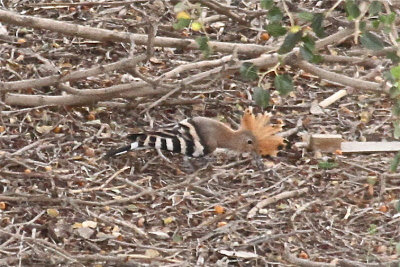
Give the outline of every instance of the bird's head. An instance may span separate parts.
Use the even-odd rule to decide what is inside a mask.
[[[241,122],[241,126],[239,132],[241,133],[240,144],[244,151],[251,151],[256,153],[262,156],[268,155],[272,156],[276,156],[278,152],[279,148],[284,146],[284,141],[282,137],[275,134],[282,130],[282,125],[270,125],[270,116],[266,113],[262,114],[254,115],[251,108],[246,109]]]

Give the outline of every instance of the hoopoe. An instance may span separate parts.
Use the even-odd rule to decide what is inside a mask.
[[[274,135],[282,129],[282,125],[270,125],[270,118],[268,114],[258,114],[256,117],[252,112],[252,108],[247,108],[242,118],[239,130],[234,130],[223,123],[206,117],[195,117],[191,119],[186,119],[180,122],[174,128],[167,128],[155,131],[151,131],[128,135],[128,138],[132,141],[131,144],[108,152],[105,157],[107,158],[123,154],[129,151],[141,148],[154,148],[183,154],[192,157],[201,157],[211,153],[218,148],[225,148],[240,152],[253,152],[262,156],[267,155],[276,156],[278,150],[284,143],[282,137]]]

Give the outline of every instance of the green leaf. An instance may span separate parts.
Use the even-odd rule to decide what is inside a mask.
[[[400,201],[399,199],[395,205],[396,210],[399,212],[400,212]],[[396,246],[397,254],[399,254],[400,256],[400,242],[399,243],[398,242]]]
[[[172,241],[176,243],[181,243],[183,241],[183,237],[182,236],[178,234],[174,234],[172,238]]]
[[[315,48],[315,42],[313,38],[313,37],[308,34],[305,36],[303,36],[301,40],[303,41],[305,47],[311,51],[313,52]]]
[[[390,71],[391,75],[397,80],[399,80],[400,78],[400,66],[397,66],[390,69]]]
[[[398,64],[400,62],[400,58],[397,54],[396,52],[387,52],[386,55],[387,58],[391,60],[393,64]]]
[[[268,10],[272,8],[274,4],[273,0],[261,0],[261,8],[266,9]]]
[[[369,14],[370,16],[374,16],[377,15],[377,14],[382,12],[382,6],[381,2],[377,1],[373,1],[370,5],[369,10]]]
[[[173,28],[176,30],[181,30],[189,26],[191,22],[191,19],[187,19],[181,18],[180,20],[179,18],[177,22],[173,24]]]
[[[303,33],[304,32],[300,31],[296,33],[289,33],[285,38],[283,43],[279,49],[278,52],[280,54],[284,54],[290,52],[301,39]]]
[[[370,224],[368,231],[368,233],[372,235],[376,233],[377,231],[377,226],[374,224]]]
[[[301,47],[300,48],[300,52],[302,57],[306,60],[312,63],[319,63],[323,61],[323,59],[321,55],[317,55],[312,52],[309,48],[309,47],[305,45]]]
[[[392,86],[389,91],[390,97],[393,98],[393,99],[398,97],[399,95],[400,97],[400,88],[396,87],[397,86]]]
[[[323,13],[316,13],[318,14],[314,14],[312,21],[311,26],[313,30],[317,36],[317,37],[321,38],[325,36],[323,25],[324,15]]]
[[[311,62],[311,63],[315,63],[316,64],[320,63],[324,60],[323,56],[322,56],[318,54],[314,54],[313,58]]]
[[[338,166],[339,165],[335,162],[321,161],[318,164],[318,168],[321,169],[326,169],[324,170],[332,169]]]
[[[380,21],[376,19],[375,20],[371,20],[371,22],[372,26],[376,29],[379,27],[380,23]]]
[[[212,51],[209,45],[208,46],[208,41],[209,41],[208,37],[202,36],[198,37],[195,40],[199,47],[199,48],[202,52],[204,57],[206,58],[210,55]]]
[[[365,21],[360,21],[359,27],[361,32],[362,32],[366,31],[366,27],[367,25]]]
[[[264,28],[271,36],[276,37],[282,36],[286,34],[287,30],[280,24],[282,23],[272,22],[265,26],[264,27]]]
[[[270,9],[267,14],[267,17],[270,22],[279,22],[281,21],[283,17],[283,13],[281,11],[278,7],[274,7]]]
[[[353,20],[359,16],[360,15],[360,11],[358,7],[353,0],[347,0],[345,4],[345,8],[347,16],[349,20]]]
[[[245,62],[241,65],[240,69],[240,73],[243,78],[247,80],[254,80],[258,79],[258,70],[256,66],[253,63],[249,62]]]
[[[393,11],[391,14],[387,15],[383,15],[379,16],[379,20],[386,25],[390,25],[391,24],[395,21],[396,15]]]
[[[274,85],[275,87],[282,96],[286,95],[292,91],[293,89],[293,82],[291,78],[288,74],[285,74],[281,75],[277,75],[274,80]]]
[[[394,77],[393,76],[390,72],[391,71],[384,71],[383,74],[384,79],[393,83],[394,83],[396,82]]]
[[[400,127],[399,122],[395,123],[397,122],[394,122],[394,131],[393,135],[395,139],[399,139],[400,137]]]
[[[367,183],[371,185],[375,185],[377,182],[377,177],[375,176],[368,176],[367,179]]]
[[[391,164],[390,171],[392,172],[396,172],[397,169],[400,162],[400,150],[395,156],[392,161]]]
[[[311,22],[314,16],[312,13],[306,12],[301,12],[299,13],[298,14],[299,18],[306,21],[310,21]]]
[[[400,100],[399,100],[395,102],[392,108],[392,112],[394,116],[400,116]],[[397,124],[398,126],[399,122],[399,121],[396,122],[395,120],[394,125],[395,129]]]
[[[300,47],[300,53],[303,58],[309,62],[311,62],[313,59],[314,55],[312,51],[310,51],[310,49],[304,45],[305,46]]]
[[[383,49],[384,47],[383,42],[375,35],[368,31],[361,35],[361,36],[360,40],[362,45],[368,49],[374,50],[375,51],[379,51]]]
[[[265,108],[269,106],[270,96],[269,92],[266,90],[260,87],[255,87],[253,91],[253,98],[255,101],[256,105],[264,109]]]

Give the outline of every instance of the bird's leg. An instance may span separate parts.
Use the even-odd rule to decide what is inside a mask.
[[[211,158],[208,157],[208,156],[196,158],[193,158],[193,159],[186,156],[184,158],[184,168],[185,166],[188,170],[189,168],[190,173],[193,173],[201,169],[205,169],[209,166],[211,162]]]
[[[252,153],[255,163],[256,167],[260,170],[264,170],[265,168],[265,166],[262,160],[262,157],[258,154],[254,152]]]

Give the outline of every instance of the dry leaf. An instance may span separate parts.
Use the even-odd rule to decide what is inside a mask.
[[[360,113],[360,121],[364,123],[368,123],[370,120],[372,116],[372,114],[371,113],[367,111],[364,111]]]
[[[0,210],[5,210],[7,208],[7,204],[4,202],[0,202]]]
[[[145,222],[145,219],[142,217],[138,219],[137,224],[139,227],[143,227]]]
[[[263,33],[260,35],[260,39],[264,41],[266,41],[270,39],[270,35],[267,33]]]
[[[164,224],[167,225],[175,221],[176,220],[175,217],[166,217],[168,218],[164,218],[163,221]]]
[[[92,221],[88,220],[83,222],[82,223],[82,227],[96,228],[97,226],[97,222]]]
[[[377,253],[382,254],[386,253],[387,249],[388,248],[384,245],[381,245],[377,247],[376,250]]]
[[[90,121],[92,121],[96,119],[95,113],[91,112],[87,115],[87,119]]]
[[[216,214],[223,214],[225,212],[225,208],[222,206],[218,205],[217,204],[214,208]]]
[[[308,259],[309,257],[307,253],[303,251],[301,251],[298,256],[300,258],[304,259]]]
[[[82,223],[75,222],[72,227],[74,229],[82,228]]]
[[[77,232],[82,238],[87,239],[89,239],[94,233],[96,231],[88,227],[82,227],[77,229]]]
[[[222,222],[218,222],[217,227],[219,228],[224,226],[227,225],[227,222],[223,221]]]
[[[36,126],[35,129],[38,133],[45,134],[49,133],[54,127],[52,126],[42,125],[44,126]]]
[[[382,205],[381,207],[380,205],[379,211],[383,212],[387,212],[388,210],[388,206],[384,205]]]
[[[60,133],[62,131],[62,127],[60,126],[56,126],[53,130],[54,133]]]
[[[54,217],[54,218],[59,216],[59,211],[56,209],[47,209],[47,213],[50,217]]]
[[[85,156],[90,157],[95,157],[95,151],[94,149],[89,147],[85,147],[84,150],[84,152]]]
[[[50,166],[45,166],[44,168],[46,172],[48,172],[52,171],[52,167]]]
[[[161,64],[164,62],[162,60],[155,57],[152,57],[148,60],[152,63],[155,64]]]
[[[150,258],[155,258],[160,256],[160,253],[156,250],[152,249],[148,249],[145,251],[145,255]]]
[[[159,231],[152,231],[150,232],[149,233],[149,234],[154,236],[159,239],[169,239],[170,237],[167,233]]]

